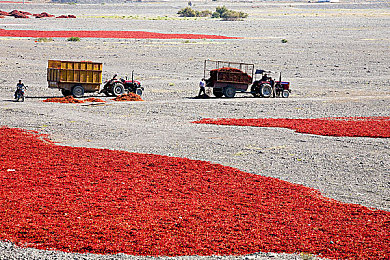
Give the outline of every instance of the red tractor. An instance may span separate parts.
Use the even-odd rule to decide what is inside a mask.
[[[131,80],[123,79],[124,78],[117,79],[117,74],[114,75],[112,79],[105,81],[104,84],[103,89],[99,93],[103,93],[108,96],[112,95],[114,96],[118,96],[124,94],[126,93],[124,92],[132,92],[141,96],[144,89],[139,81],[134,80],[133,71],[132,74],[132,78]]]
[[[270,71],[260,70],[256,70],[255,74],[255,78],[257,75],[261,75],[261,78],[257,81],[256,78],[251,87],[251,92],[254,97],[279,97],[288,98],[291,91],[289,88],[290,87],[290,83],[281,80],[281,72],[279,75],[279,80],[275,81],[273,78],[268,76],[270,74],[275,72]]]
[[[206,82],[206,87],[211,88],[214,95],[219,98],[223,96],[230,98],[234,97],[236,93],[249,93],[256,97],[282,97],[287,98],[291,92],[289,88],[290,87],[290,83],[281,80],[281,73],[278,81],[276,81],[267,75],[272,72],[258,69],[254,74],[254,64],[219,61],[206,60],[204,64],[204,78]],[[253,82],[253,74],[262,76],[260,80],[255,79]],[[206,80],[206,74],[211,76]],[[251,85],[250,91],[248,91],[249,85]]]

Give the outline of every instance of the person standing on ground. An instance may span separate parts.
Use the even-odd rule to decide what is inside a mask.
[[[201,96],[202,92],[205,96],[206,95],[205,88],[205,81],[206,80],[202,79],[199,84],[200,89],[199,92],[198,96]]]

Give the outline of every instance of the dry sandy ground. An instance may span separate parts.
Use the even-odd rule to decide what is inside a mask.
[[[62,145],[96,147],[168,155],[210,161],[238,168],[256,174],[271,176],[317,189],[326,196],[348,203],[353,203],[390,211],[390,141],[386,139],[329,137],[301,134],[286,129],[239,127],[190,124],[195,120],[208,117],[257,118],[261,117],[284,118],[311,118],[341,116],[390,116],[390,40],[388,32],[390,25],[390,5],[381,2],[365,3],[323,4],[260,2],[251,3],[225,2],[228,8],[245,11],[251,14],[247,20],[229,22],[207,19],[178,19],[175,13],[188,3],[178,2],[87,5],[0,4],[0,10],[10,11],[16,9],[36,13],[45,11],[56,15],[73,14],[79,17],[73,20],[51,19],[0,19],[0,29],[73,30],[143,30],[159,32],[216,34],[244,37],[238,40],[210,40],[82,39],[77,43],[55,38],[53,42],[40,43],[28,38],[0,38],[0,125],[36,130],[50,134],[51,138]],[[60,91],[47,89],[46,72],[47,59],[90,60],[104,63],[104,80],[114,74],[130,76],[133,69],[145,88],[144,102],[108,102],[103,105],[42,103],[43,98],[60,96]],[[243,95],[233,99],[193,99],[198,90],[198,80],[203,77],[203,62],[206,58],[255,63],[257,68],[283,72],[283,78],[291,82],[292,95],[287,99],[258,99]],[[0,243],[0,258],[27,259],[113,259],[113,256],[80,255],[17,248],[8,243]],[[22,79],[29,87],[26,101],[22,103],[13,102],[12,97],[17,79]],[[260,253],[247,258],[281,259],[302,259],[300,255],[272,254]],[[198,10],[213,10],[220,2],[193,2]],[[156,20],[158,16],[168,16],[168,20]],[[116,255],[117,260],[131,256]],[[129,18],[137,14],[139,19]]]

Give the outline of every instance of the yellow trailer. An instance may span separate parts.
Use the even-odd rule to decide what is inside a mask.
[[[94,92],[99,91],[102,81],[102,63],[98,63],[89,61],[82,61],[78,62],[72,61],[48,60],[47,76],[48,86],[50,88],[57,88],[61,90],[64,96],[72,95],[75,97],[82,97],[85,93],[90,92]]]

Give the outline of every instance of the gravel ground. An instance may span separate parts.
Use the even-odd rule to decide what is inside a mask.
[[[244,21],[225,22],[207,19],[189,20],[176,18],[176,11],[186,6],[187,2],[110,4],[102,5],[6,4],[0,3],[0,10],[9,11],[16,9],[36,13],[45,11],[56,15],[74,14],[79,17],[73,20],[0,18],[0,29],[71,30],[141,30],[177,33],[200,33],[244,37],[237,40],[190,40],[82,39],[79,43],[57,38],[52,42],[40,43],[28,38],[0,38],[0,53],[4,54],[0,62],[0,125],[35,130],[46,133],[60,145],[106,148],[183,157],[215,162],[256,174],[274,177],[317,189],[325,196],[342,201],[390,211],[390,143],[388,139],[333,137],[299,134],[289,129],[199,125],[189,123],[197,119],[226,117],[237,118],[309,118],[347,116],[390,116],[390,59],[389,50],[390,4],[377,1],[330,4],[286,3],[271,2],[259,3],[226,3],[228,8],[247,12],[251,15]],[[60,91],[47,89],[46,72],[47,59],[90,60],[104,63],[104,80],[115,74],[130,76],[132,69],[145,88],[144,102],[115,102],[106,97],[98,96],[108,101],[104,104],[68,104],[42,103],[43,98],[60,96]],[[233,99],[194,99],[199,79],[203,77],[203,62],[207,58],[255,63],[256,67],[283,72],[283,79],[291,82],[292,95],[287,99],[257,99],[245,94]],[[0,245],[0,259],[150,259],[125,255],[105,256],[56,252],[20,248],[3,241]],[[223,257],[229,259],[301,259],[309,256],[267,253],[261,253],[242,257]],[[29,87],[25,103],[13,103],[12,96],[18,79],[22,79]],[[204,3],[193,1],[197,10],[213,9],[221,2]],[[166,15],[170,20],[151,20]],[[139,19],[129,19],[129,15],[139,15]],[[203,257],[200,259],[221,259],[222,257]],[[194,256],[175,259],[201,258]],[[127,16],[121,19],[112,15]]]

